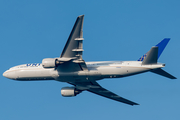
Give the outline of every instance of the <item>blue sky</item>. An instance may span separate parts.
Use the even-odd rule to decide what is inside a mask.
[[[147,1],[143,0],[115,0],[109,1],[99,0],[83,1],[85,0],[67,1],[54,0],[50,1],[44,0],[34,0],[28,1],[20,0],[16,1],[12,0],[0,0],[0,45],[1,57],[0,61],[1,65],[0,73],[14,66],[27,63],[41,63],[43,58],[48,58],[59,57],[68,37],[78,15],[85,14],[84,25],[84,50],[83,59],[86,61],[135,60],[136,60],[164,38],[172,38],[158,61],[166,64],[165,70],[180,79],[179,68],[179,50],[180,38],[179,34],[180,28],[180,1],[176,0],[151,0]],[[179,120],[180,102],[180,83],[179,79],[173,80],[151,73],[145,73],[139,75],[117,79],[106,79],[99,81],[102,86],[123,97],[141,104],[138,106],[131,106],[101,97],[86,91],[75,97],[69,98],[62,97],[60,91],[62,87],[69,86],[68,84],[55,81],[41,81],[21,82],[8,79],[0,75],[0,120],[40,120],[79,119],[94,120],[98,119],[109,120],[109,119],[138,120],[144,119],[149,120]]]

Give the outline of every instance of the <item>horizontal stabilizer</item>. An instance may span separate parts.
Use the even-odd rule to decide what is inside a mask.
[[[142,65],[155,64],[157,63],[158,55],[158,47],[156,46],[152,47],[151,49],[147,54],[142,63]]]
[[[160,68],[159,69],[155,69],[150,72],[152,72],[165,77],[172,79],[177,79],[177,78],[168,73]]]

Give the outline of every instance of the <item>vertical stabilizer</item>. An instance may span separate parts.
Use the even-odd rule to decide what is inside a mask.
[[[164,39],[159,43],[156,45],[158,48],[158,58],[159,58],[164,49],[168,43],[170,39],[171,38],[166,38]]]
[[[158,51],[157,60],[159,58],[165,48],[168,43],[170,39],[171,38],[164,38],[161,42],[156,45],[157,48],[158,46]],[[138,59],[138,61],[143,61],[146,57],[149,52],[147,52],[147,53],[143,55],[143,56]]]
[[[142,63],[142,65],[155,64],[157,64],[158,54],[158,48],[159,47],[155,46],[154,47],[153,46],[147,54]]]

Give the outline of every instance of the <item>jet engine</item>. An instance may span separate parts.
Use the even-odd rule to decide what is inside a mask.
[[[59,62],[57,58],[46,58],[42,60],[42,66],[45,68],[53,68],[58,67],[56,66],[60,63]]]
[[[71,60],[73,58],[46,58],[42,60],[42,66],[45,68],[54,68],[61,64],[64,64],[62,63],[67,62]]]
[[[61,90],[61,95],[65,97],[70,97],[75,96],[83,91],[79,90],[78,90],[74,87],[63,87]]]

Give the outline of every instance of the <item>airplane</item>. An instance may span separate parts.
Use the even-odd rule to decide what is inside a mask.
[[[176,78],[162,69],[166,64],[158,63],[158,59],[166,46],[170,39],[171,38],[164,38],[161,42],[154,46],[145,54],[136,61],[105,61],[89,62],[85,62],[82,57],[83,51],[83,27],[84,15],[78,16],[70,34],[62,52],[60,57],[54,58],[46,58],[42,60],[42,63],[36,63],[19,65],[11,68],[3,73],[3,76],[10,79],[21,81],[25,81],[48,80],[54,80],[71,84],[74,86],[68,87],[63,87],[61,90],[61,95],[65,97],[70,97],[75,96],[84,91],[88,91],[107,98],[120,102],[130,105],[139,105],[139,104],[124,98],[106,89],[99,85],[97,81],[107,78],[120,78],[138,74],[146,72],[152,72],[165,77],[172,79],[176,79]]]

